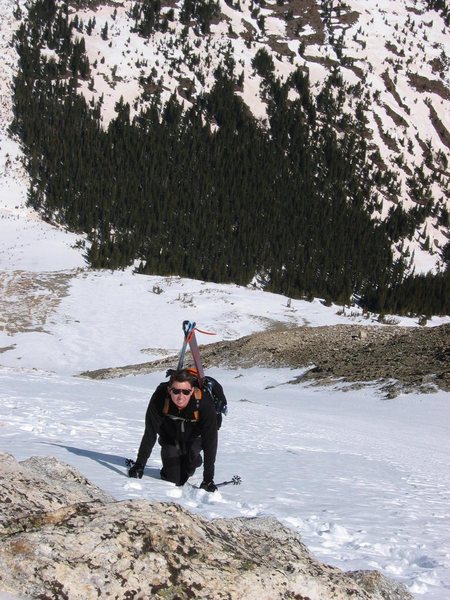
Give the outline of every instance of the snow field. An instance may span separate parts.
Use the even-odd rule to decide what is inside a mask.
[[[281,323],[289,326],[316,325],[356,322],[371,324],[355,307],[353,318],[337,314],[339,306],[326,307],[318,299],[311,302],[293,299],[288,307],[288,298],[239,286],[210,283],[177,278],[133,275],[131,270],[112,273],[105,271],[82,271],[48,272],[28,281],[28,297],[35,300],[25,318],[29,322],[28,332],[16,332],[12,335],[0,330],[0,347],[15,347],[2,354],[1,364],[10,367],[31,368],[76,374],[87,370],[141,363],[178,353],[182,339],[182,322],[186,319],[196,321],[199,328],[217,334],[213,336],[199,334],[199,344],[235,339]],[[3,276],[5,300],[20,302],[22,307],[25,300],[17,291],[23,278],[10,273]],[[435,325],[450,320],[434,318],[430,323]],[[403,324],[414,325],[414,319],[399,319]],[[61,289],[61,278],[67,281],[68,291]],[[42,325],[42,313],[46,313],[46,323]],[[18,308],[13,303],[12,310],[17,312]]]
[[[117,499],[136,498],[176,502],[209,518],[220,517],[274,515],[297,532],[318,558],[344,569],[375,568],[406,583],[414,594],[428,600],[443,600],[450,587],[450,477],[447,466],[450,449],[449,424],[449,394],[410,395],[387,401],[380,399],[375,388],[358,391],[306,387],[286,383],[301,372],[285,369],[213,370],[209,372],[223,383],[229,400],[229,412],[221,429],[215,481],[227,480],[237,473],[243,478],[242,486],[228,486],[213,495],[186,484],[182,489],[159,479],[160,459],[156,445],[142,480],[127,479],[123,458],[135,458],[143,429],[144,416],[150,394],[165,374],[161,373],[108,381],[93,381],[35,371],[22,373],[4,367],[0,372],[0,449],[22,459],[35,455],[53,455],[79,468],[83,474]],[[190,481],[197,486],[201,481],[201,468]]]

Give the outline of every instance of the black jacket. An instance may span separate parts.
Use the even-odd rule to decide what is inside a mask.
[[[136,463],[144,467],[152,451],[158,435],[161,445],[167,444],[177,446],[181,454],[187,453],[190,445],[195,439],[201,437],[204,456],[204,474],[203,479],[208,482],[214,480],[214,470],[217,448],[217,422],[216,411],[213,401],[205,394],[203,398],[198,401],[192,396],[187,406],[180,411],[170,399],[168,391],[169,383],[165,382],[158,386],[151,398],[146,413],[144,434],[139,449]],[[168,398],[169,416],[163,412]],[[198,410],[198,420],[196,420],[194,412]],[[173,420],[170,416],[179,417]]]

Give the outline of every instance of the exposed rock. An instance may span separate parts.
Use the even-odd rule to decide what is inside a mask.
[[[221,366],[230,368],[273,367],[310,368],[302,380],[318,381],[322,384],[341,380],[356,384],[378,381],[388,396],[394,396],[401,391],[433,391],[438,388],[450,391],[450,324],[428,328],[388,326],[339,325],[331,326],[276,329],[250,335],[235,341],[220,342],[201,347],[202,358],[206,367]],[[97,378],[102,378],[141,373],[172,367],[176,362],[175,356],[153,362],[113,369],[105,369],[83,374]]]
[[[371,594],[377,594],[385,600],[403,600],[405,591],[404,587],[382,576],[379,572],[374,571],[361,570],[347,573],[360,585]]]
[[[206,520],[189,512],[177,505],[136,500],[117,502],[92,485],[74,469],[51,458],[33,458],[18,464],[10,455],[0,454],[0,500],[2,511],[0,526],[0,590],[42,600],[92,600],[100,598],[113,598],[122,600],[159,598],[170,599],[236,599],[257,600],[290,598],[300,600],[409,600],[413,597],[401,586],[391,582],[377,572],[346,573],[316,561],[294,533],[272,518]]]
[[[0,454],[0,535],[13,533],[27,527],[26,523],[36,521],[61,509],[65,511],[71,505],[97,501],[102,502],[112,502],[113,498],[109,496],[93,485],[76,470],[52,457],[41,458],[33,457],[19,464],[13,457],[7,454]]]

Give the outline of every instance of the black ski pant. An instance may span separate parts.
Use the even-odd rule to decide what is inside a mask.
[[[202,442],[200,436],[184,446],[186,448],[180,448],[180,446],[168,444],[160,441],[161,449],[162,468],[160,473],[162,479],[172,482],[180,486],[184,485],[188,478],[194,474],[196,468],[202,465],[202,458],[200,454],[202,448]]]

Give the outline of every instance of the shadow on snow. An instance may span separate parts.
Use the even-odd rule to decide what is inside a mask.
[[[116,467],[118,466],[125,468],[125,458],[122,456],[112,454],[108,454],[81,448],[50,442],[42,442],[40,443],[64,448],[69,452],[78,456],[86,457],[111,470],[123,476],[127,476],[127,472]],[[159,469],[146,467],[145,470],[145,475],[156,479],[160,479]]]

